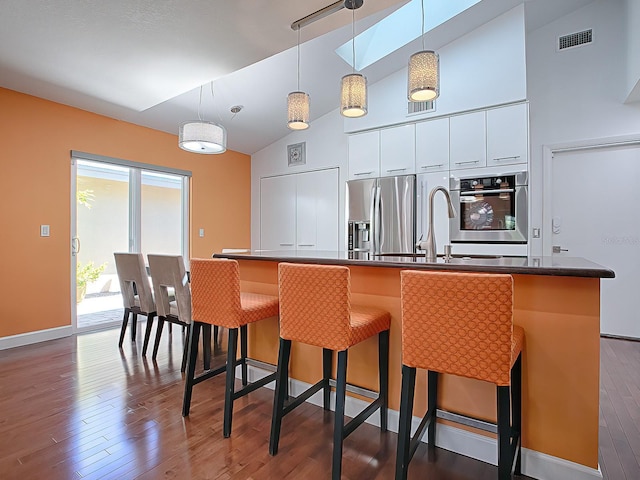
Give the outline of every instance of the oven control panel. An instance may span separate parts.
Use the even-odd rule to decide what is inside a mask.
[[[494,189],[498,189],[505,186],[514,186],[514,176],[505,176],[484,177],[460,179],[460,191],[469,191],[483,189],[483,190]]]

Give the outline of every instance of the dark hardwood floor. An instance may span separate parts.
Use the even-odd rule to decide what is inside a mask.
[[[215,479],[325,479],[330,477],[333,414],[309,404],[302,405],[284,419],[279,455],[271,458],[267,452],[273,394],[273,390],[261,389],[236,402],[232,438],[222,438],[223,378],[219,376],[195,387],[190,417],[183,419],[181,415],[183,384],[180,370],[182,334],[175,327],[172,336],[165,334],[156,364],[141,356],[141,337],[135,345],[127,341],[122,352],[117,349],[118,330],[81,335],[0,352],[0,479],[170,479],[208,478]],[[640,409],[640,343],[603,339],[602,428],[601,464],[607,479],[640,479]],[[363,425],[344,442],[343,479],[392,479],[395,463],[396,434],[381,434],[375,426]],[[429,453],[423,444],[410,465],[410,478],[427,478],[437,480],[478,480],[496,478],[496,467],[439,449]]]

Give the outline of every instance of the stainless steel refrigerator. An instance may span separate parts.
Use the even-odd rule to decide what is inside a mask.
[[[411,175],[398,176],[348,181],[345,200],[346,206],[348,245],[348,250],[355,252],[368,252],[372,254],[413,252],[415,248],[416,213],[416,175]]]

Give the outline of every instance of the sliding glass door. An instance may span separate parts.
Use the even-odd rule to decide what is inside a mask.
[[[73,297],[72,301],[76,329],[83,331],[119,325],[123,314],[119,284],[116,272],[113,253],[119,251],[142,252],[145,256],[149,253],[182,254],[188,260],[188,186],[189,172],[162,170],[157,167],[83,154],[74,156],[72,160],[72,183],[75,187],[72,202],[72,274]]]

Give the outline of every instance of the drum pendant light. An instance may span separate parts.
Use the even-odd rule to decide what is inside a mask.
[[[355,118],[366,115],[368,110],[367,99],[367,81],[365,76],[355,73],[355,66],[356,62],[355,51],[355,9],[362,5],[362,1],[354,0],[345,0],[345,7],[352,10],[352,63],[353,73],[343,76],[341,83],[341,114],[346,117]]]
[[[410,58],[408,68],[408,100],[412,102],[422,102],[436,99],[439,95],[439,56],[435,51],[425,50],[424,41],[424,0],[422,0],[422,51],[413,54]]]
[[[202,101],[202,87],[201,85],[198,109],[198,120],[185,122],[180,125],[179,132],[179,147],[188,152],[204,154],[220,154],[226,152],[226,129],[221,125],[211,122],[202,120],[200,112]],[[211,91],[213,99],[213,83],[211,83]]]
[[[295,130],[303,130],[309,127],[310,98],[307,93],[300,91],[300,26],[298,26],[297,63],[297,90],[288,94],[287,102],[288,118],[288,128]]]

